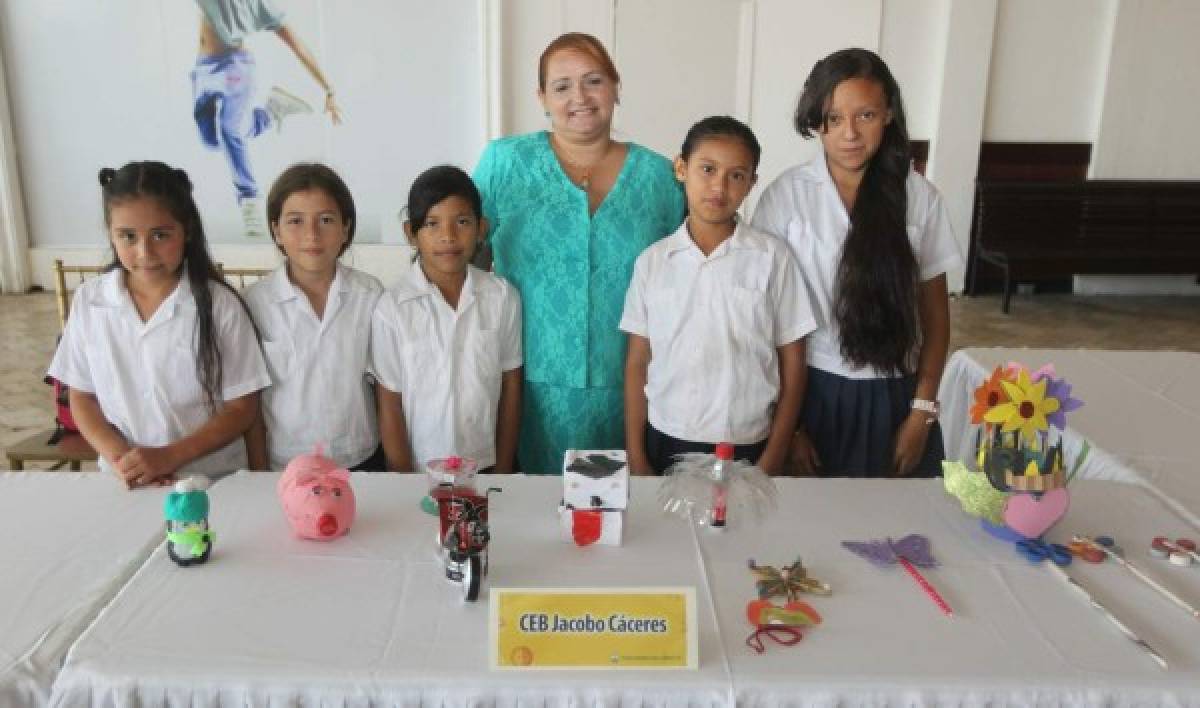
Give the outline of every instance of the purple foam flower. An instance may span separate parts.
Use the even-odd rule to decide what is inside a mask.
[[[1047,378],[1046,398],[1053,397],[1059,401],[1059,409],[1047,415],[1047,421],[1052,425],[1064,431],[1066,426],[1066,414],[1074,411],[1083,406],[1083,401],[1071,397],[1072,386],[1064,379]]]

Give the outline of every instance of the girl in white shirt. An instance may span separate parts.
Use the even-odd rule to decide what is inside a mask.
[[[237,293],[218,275],[207,250],[205,235],[187,174],[159,162],[133,162],[117,170],[106,168],[99,172],[105,221],[115,257],[106,274],[82,284],[75,294],[67,325],[48,373],[70,387],[69,403],[81,433],[99,454],[101,468],[117,473],[130,488],[168,483],[176,476],[225,473],[246,466],[246,454],[241,438],[258,414],[258,391],[270,383],[250,317]]]
[[[751,129],[731,117],[715,116],[700,121],[689,130],[675,164],[676,178],[684,185],[689,215],[676,233],[647,248],[637,259],[619,327],[629,335],[625,379],[625,417],[628,460],[633,474],[662,474],[682,452],[712,452],[717,443],[734,443],[734,457],[752,461],[772,475],[782,471],[804,390],[805,335],[815,328],[797,267],[784,243],[737,220],[737,210],[755,182],[761,149]]]
[[[453,166],[438,166],[424,172],[414,181],[408,196],[405,231],[416,250],[413,265],[382,295],[373,317],[371,359],[378,382],[380,430],[389,469],[404,471],[420,470],[429,460],[454,455],[476,459],[481,469],[505,473],[513,471],[519,423],[522,361],[521,332],[521,302],[517,291],[503,279],[469,264],[488,229],[477,187],[466,173]]]
[[[867,50],[848,48],[817,62],[807,79],[795,113],[795,127],[804,138],[819,137],[822,149],[814,161],[786,170],[764,193],[754,213],[754,225],[787,240],[801,265],[819,326],[810,342],[808,388],[799,426],[794,437],[792,458],[801,471],[826,475],[873,476],[937,475],[944,454],[935,400],[950,338],[946,272],[961,261],[945,208],[935,188],[911,168],[911,155],[899,87],[881,58]]]
[[[283,469],[294,456],[311,453],[317,443],[337,464],[351,469],[382,470],[386,468],[379,443],[374,391],[368,373],[370,321],[382,287],[375,278],[338,262],[353,241],[356,224],[356,210],[349,188],[333,170],[322,164],[302,163],[291,166],[276,179],[267,198],[267,220],[273,240],[285,257],[284,265],[249,288],[245,297],[261,334],[273,385],[263,394],[263,415],[246,438],[253,469]]]

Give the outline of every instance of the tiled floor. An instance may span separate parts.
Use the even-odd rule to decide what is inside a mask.
[[[954,298],[951,302],[952,331],[951,350],[969,346],[1015,346],[1141,350],[1177,350],[1200,351],[1200,299],[1189,297],[1078,297],[1066,295],[1039,295],[1014,298],[1011,316],[1001,314],[998,297]],[[47,293],[15,296],[0,296],[0,391],[4,404],[0,409],[0,447],[6,447],[39,429],[53,426],[53,410],[50,389],[41,382],[58,334],[58,322],[53,296]]]

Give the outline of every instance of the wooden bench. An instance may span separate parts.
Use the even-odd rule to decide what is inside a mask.
[[[1014,281],[1088,274],[1200,274],[1200,181],[1098,180],[1079,182],[998,181],[981,179],[976,184],[976,209],[972,225],[973,257],[969,265],[967,292],[974,292],[980,259],[1003,270],[1003,311],[1008,314]]]

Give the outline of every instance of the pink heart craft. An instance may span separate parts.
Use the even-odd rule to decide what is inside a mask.
[[[1039,538],[1065,515],[1069,505],[1069,494],[1066,488],[1058,488],[1041,494],[1039,498],[1030,493],[1014,493],[1006,501],[1003,512],[1003,517],[1007,526],[1029,539]]]

